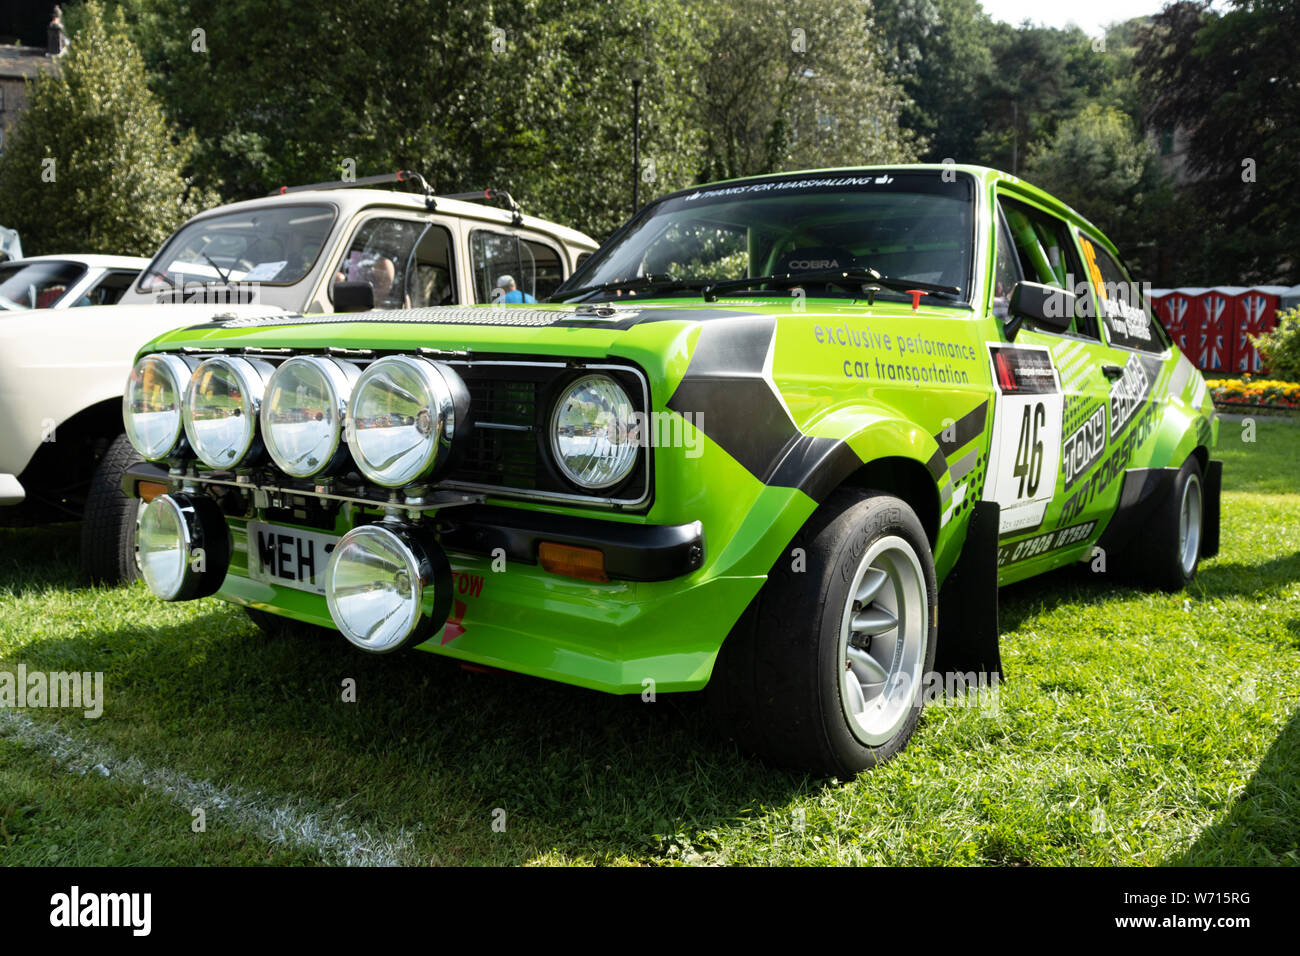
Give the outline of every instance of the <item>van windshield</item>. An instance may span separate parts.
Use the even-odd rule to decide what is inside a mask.
[[[313,268],[331,231],[336,212],[333,206],[323,204],[279,205],[234,211],[205,217],[184,225],[165,245],[142,275],[137,287],[141,292],[155,292],[180,288],[191,283],[228,285],[234,282],[287,285],[300,281]]]

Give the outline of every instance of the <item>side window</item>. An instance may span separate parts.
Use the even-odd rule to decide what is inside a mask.
[[[550,295],[565,280],[562,262],[559,251],[544,243],[515,235],[479,229],[471,232],[470,247],[475,300],[480,303],[533,303]]]
[[[386,218],[370,218],[357,229],[348,248],[336,266],[332,284],[341,281],[368,281],[373,289],[375,309],[407,308],[412,305],[411,291],[420,289],[414,258],[417,247],[427,228],[430,232],[437,228],[418,221]]]
[[[455,287],[452,254],[452,241],[450,232],[442,226],[430,225],[416,244],[413,261],[408,264],[409,279],[406,291],[411,307],[433,306],[457,304],[460,300]]]
[[[116,304],[138,275],[138,273],[117,271],[107,273],[93,288],[72,305],[76,306],[107,305]]]
[[[1063,220],[1026,204],[1002,197],[999,203],[1010,231],[1023,274],[1029,280],[1078,294],[1084,269],[1079,262],[1068,226]],[[1095,339],[1099,337],[1089,301],[1083,296],[1076,304],[1076,314],[1071,333]]]
[[[1131,349],[1160,353],[1166,346],[1162,332],[1154,320],[1148,303],[1144,301],[1136,283],[1132,282],[1119,264],[1097,241],[1081,235],[1080,239],[1090,282],[1091,280],[1110,344]]]
[[[1019,261],[1016,255],[1007,224],[1005,219],[999,210],[994,271],[994,285],[991,309],[995,316],[1005,321],[1008,316],[1010,294],[1014,285],[1023,278]]]

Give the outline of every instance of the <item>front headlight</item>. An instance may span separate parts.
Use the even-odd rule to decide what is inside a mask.
[[[189,600],[210,595],[217,591],[225,579],[230,560],[231,542],[224,515],[215,501],[205,495],[163,494],[154,498],[139,514],[136,533],[137,560],[146,584],[156,596],[167,601]]]
[[[184,428],[191,446],[201,461],[214,468],[231,468],[243,461],[260,448],[256,443],[258,416],[267,381],[274,370],[264,361],[222,356],[208,359],[199,365],[190,381],[184,406]]]
[[[349,443],[357,466],[368,479],[383,487],[401,487],[431,475],[441,456],[450,452],[455,430],[463,425],[457,419],[468,406],[468,394],[461,379],[450,368],[419,358],[397,355],[379,359],[366,368],[356,383],[349,406]]]
[[[399,524],[380,523],[355,527],[341,538],[331,554],[326,574],[326,599],[331,618],[347,640],[363,650],[374,653],[387,653],[411,644],[421,643],[443,626],[451,605],[451,569],[441,548],[420,530]]]
[[[193,370],[193,363],[176,355],[166,354],[150,354],[139,360],[130,373],[123,397],[123,421],[126,434],[137,451],[148,460],[163,459],[176,448],[182,433],[182,407],[186,390]]]
[[[292,477],[303,478],[333,470],[347,454],[341,439],[349,396],[360,372],[353,364],[315,356],[297,356],[283,363],[271,377],[261,412],[262,436],[271,457],[278,467]]]
[[[633,406],[626,392],[614,379],[602,374],[591,374],[575,380],[560,397],[551,416],[550,440],[554,459],[566,478],[583,489],[597,490],[610,488],[625,480],[635,467],[639,445]]]

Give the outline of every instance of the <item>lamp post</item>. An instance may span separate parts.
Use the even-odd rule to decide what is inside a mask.
[[[640,89],[646,70],[646,62],[641,59],[636,59],[630,62],[628,69],[633,91],[632,131],[633,135],[633,156],[632,213],[635,214],[639,208],[639,185],[640,177],[639,154],[639,109]]]

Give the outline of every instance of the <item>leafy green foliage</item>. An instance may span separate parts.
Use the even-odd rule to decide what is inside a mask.
[[[817,0],[737,0],[725,5],[709,5],[715,27],[698,67],[704,92],[696,111],[705,142],[699,179],[707,181],[775,171],[905,161],[915,157],[915,136],[899,128],[898,113],[906,98],[873,55],[869,0],[849,0],[833,4]]]
[[[392,4],[383,0],[363,0],[305,5],[244,0],[136,0],[143,5],[137,29],[149,54],[151,74],[172,116],[199,135],[198,171],[229,200],[262,195],[280,186],[404,168],[421,171],[442,193],[494,187],[511,192],[530,211],[602,235],[628,216],[632,180],[632,63],[644,60],[641,119],[644,192],[651,194],[693,181],[698,153],[691,78],[702,48],[690,10],[667,0],[614,0],[599,7],[574,0],[466,0],[453,4]]]
[[[30,86],[28,106],[9,135],[0,163],[0,221],[21,233],[26,253],[94,252],[150,255],[184,219],[213,200],[192,192],[183,172],[192,151],[191,138],[176,141],[156,98],[148,89],[143,62],[128,34],[120,11],[107,15],[95,0],[78,10],[81,27],[75,43],[60,59],[57,74],[38,77]]]
[[[1150,105],[1149,123],[1157,130],[1183,129],[1188,136],[1187,164],[1192,180],[1184,185],[1182,198],[1188,209],[1181,237],[1171,234],[1177,256],[1184,263],[1181,284],[1215,284],[1221,282],[1300,282],[1300,261],[1294,253],[1300,245],[1300,170],[1293,159],[1300,151],[1300,67],[1294,54],[1294,38],[1300,31],[1300,7],[1288,0],[1234,0],[1223,14],[1203,4],[1184,2],[1169,5],[1145,32],[1136,60],[1145,101]]]
[[[958,162],[979,161],[975,145],[985,125],[980,100],[991,89],[996,67],[990,42],[995,27],[976,0],[875,0],[873,16],[874,36],[882,51],[882,64],[890,76],[898,80],[910,101],[902,104],[901,121],[904,128],[915,131],[925,144],[924,159],[937,162],[950,158]]]
[[[1053,140],[1032,153],[1024,173],[1027,179],[1083,212],[1136,263],[1140,275],[1149,275],[1154,265],[1145,254],[1151,251],[1146,230],[1154,218],[1165,213],[1171,202],[1170,187],[1160,167],[1153,146],[1134,129],[1131,119],[1119,109],[1092,102],[1074,117],[1061,123]]]
[[[1251,341],[1259,351],[1271,378],[1291,382],[1300,382],[1300,307],[1279,313],[1276,328],[1261,336],[1252,336]]]

